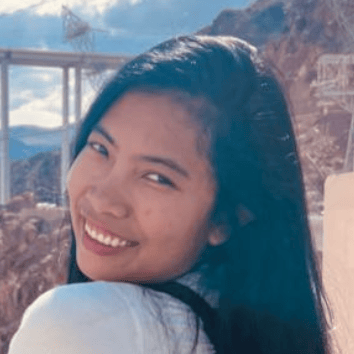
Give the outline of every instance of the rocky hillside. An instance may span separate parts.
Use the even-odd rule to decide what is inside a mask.
[[[11,167],[11,195],[14,196],[30,191],[34,193],[34,197],[37,202],[45,202],[60,205],[60,179],[61,175],[60,168],[60,151],[52,151],[50,152],[42,152],[30,158],[12,162]]]
[[[316,95],[314,84],[317,78],[316,65],[318,58],[324,53],[345,53],[354,49],[353,40],[350,34],[343,25],[341,18],[331,5],[333,0],[286,0],[282,1],[268,0],[260,0],[243,10],[228,9],[221,12],[215,19],[211,25],[204,28],[199,33],[214,35],[234,35],[246,40],[260,48],[267,59],[273,63],[277,69],[278,76],[282,83],[291,102],[295,125],[305,177],[309,207],[311,214],[321,214],[323,207],[323,185],[327,176],[342,169],[347,142],[351,115],[334,102],[324,108]],[[353,10],[342,7],[344,14]],[[337,6],[344,1],[338,1]]]
[[[40,294],[53,287],[66,281],[67,271],[67,257],[70,244],[69,237],[70,232],[69,217],[66,211],[58,207],[38,206],[32,193],[25,193],[24,195],[13,198],[0,212],[0,354],[6,354],[10,340],[18,327],[24,311]]]
[[[287,52],[294,54],[297,50],[300,43],[321,48],[322,52],[339,53],[349,50],[348,45],[352,40],[341,24],[339,24],[337,15],[331,6],[331,0],[258,0],[244,10],[228,9],[221,12],[215,19],[211,25],[204,28],[199,32],[204,34],[217,35],[224,34],[238,36],[263,49],[273,42],[281,43],[285,40],[288,45]]]

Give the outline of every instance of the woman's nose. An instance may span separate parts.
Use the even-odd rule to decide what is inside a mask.
[[[117,218],[126,218],[130,216],[133,209],[130,201],[129,201],[125,190],[124,194],[121,192],[123,187],[120,187],[121,191],[117,190],[118,188],[117,183],[113,186],[107,179],[105,180],[97,181],[87,192],[86,196],[92,207],[97,214],[109,214]]]

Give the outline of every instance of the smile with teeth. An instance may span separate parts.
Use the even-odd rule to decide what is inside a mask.
[[[131,246],[132,245],[130,241],[120,239],[119,237],[113,237],[95,229],[91,226],[86,223],[85,224],[85,230],[88,236],[100,243],[104,245],[116,248],[119,247]]]

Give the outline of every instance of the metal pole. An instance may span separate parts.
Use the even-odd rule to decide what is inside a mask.
[[[82,84],[81,70],[81,66],[80,68],[79,66],[75,68],[75,122],[76,128],[78,127],[81,117],[81,105],[82,91],[82,87],[81,82]]]
[[[61,189],[62,205],[66,205],[67,203],[65,195],[66,185],[66,178],[69,166],[69,154],[70,150],[69,145],[69,130],[68,132],[69,124],[69,68],[64,66],[63,71],[63,113],[62,135],[61,158]]]
[[[8,77],[8,64],[7,60],[3,60],[1,64],[1,134],[1,145],[0,178],[0,195],[1,193],[0,203],[3,205],[9,200],[10,196],[10,175],[9,152],[9,119],[8,110],[9,106]]]
[[[351,105],[350,103],[352,116],[351,121],[351,126],[349,134],[350,134],[351,140],[351,144],[349,148],[350,150],[350,157],[348,160],[348,172],[353,172],[354,162],[354,111],[353,98],[351,98]]]
[[[353,103],[351,104],[352,114],[351,121],[349,130],[348,135],[348,139],[345,157],[344,162],[343,172],[352,172],[353,170],[354,156],[354,110]]]

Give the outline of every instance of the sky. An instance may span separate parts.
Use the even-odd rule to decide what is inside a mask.
[[[83,21],[89,24],[93,31],[92,47],[94,51],[103,53],[135,55],[148,49],[154,45],[173,36],[191,33],[210,24],[220,11],[226,8],[242,8],[250,4],[251,0],[62,0],[0,0],[0,48],[28,48],[41,50],[74,51],[73,45],[64,39],[62,11],[62,6],[66,6]],[[10,71],[10,126],[31,124],[47,127],[56,127],[61,125],[62,118],[61,113],[62,98],[61,73],[60,69],[51,69],[40,67],[19,67],[11,66]],[[91,86],[88,80],[83,81],[83,115],[86,111],[95,96],[95,91]],[[71,119],[73,121],[73,98],[71,94]],[[73,73],[71,73],[71,87],[73,87]]]

